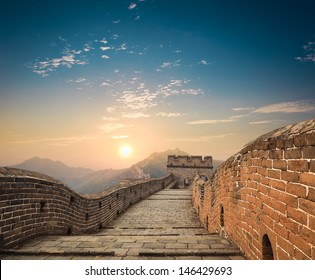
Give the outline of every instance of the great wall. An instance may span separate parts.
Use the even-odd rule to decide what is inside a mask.
[[[131,183],[96,194],[88,195],[79,195],[58,180],[39,173],[4,167],[0,167],[0,259],[21,258],[25,255],[32,259],[35,255],[50,256],[57,255],[62,258],[69,256],[85,257],[89,258],[97,255],[107,258],[142,258],[151,257],[170,258],[185,257],[191,259],[292,259],[315,260],[315,120],[310,120],[276,130],[262,136],[248,144],[238,153],[229,158],[212,175],[212,157],[169,156],[167,166],[169,174],[165,178],[146,180],[136,183]],[[193,213],[192,204],[197,213]]]

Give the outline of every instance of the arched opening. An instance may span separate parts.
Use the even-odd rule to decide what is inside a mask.
[[[274,259],[273,252],[270,240],[267,234],[266,233],[263,237],[262,242],[262,259],[265,260],[272,260]]]
[[[70,227],[68,227],[66,235],[67,234],[68,235],[72,234],[72,228]]]
[[[221,227],[224,227],[224,209],[222,205],[220,207],[220,223]]]

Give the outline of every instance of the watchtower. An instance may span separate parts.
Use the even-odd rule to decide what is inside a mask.
[[[173,173],[174,177],[178,180],[179,184],[181,187],[190,185],[197,172],[205,181],[209,179],[212,175],[213,166],[212,161],[212,156],[206,156],[205,157],[199,156],[183,156],[169,155],[167,163],[167,173]]]

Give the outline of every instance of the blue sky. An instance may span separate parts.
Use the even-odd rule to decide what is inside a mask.
[[[256,137],[275,128],[315,117],[315,38],[314,1],[166,1],[162,0],[128,1],[14,1],[3,5],[1,13],[1,26],[2,42],[1,53],[0,102],[1,165],[13,164],[33,156],[40,156],[61,160],[70,165],[91,167],[97,169],[126,167],[154,152],[177,147],[192,154],[209,154],[222,160],[236,152],[246,143]],[[123,145],[130,145],[135,152],[127,159],[122,159],[117,151]]]

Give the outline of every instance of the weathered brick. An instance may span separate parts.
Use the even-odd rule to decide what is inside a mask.
[[[277,234],[286,239],[288,239],[289,235],[289,231],[284,227],[280,225],[277,223],[274,224],[274,229]]]
[[[300,236],[306,241],[311,244],[315,244],[315,231],[313,231],[308,228],[303,226],[302,228],[301,226],[300,232]]]
[[[289,241],[294,245],[304,252],[306,255],[310,257],[311,255],[311,245],[303,239],[300,236],[293,233],[290,233],[289,236]]]
[[[289,182],[298,182],[299,180],[300,173],[296,172],[288,171],[282,171],[281,174],[281,179]]]
[[[299,260],[310,260],[311,258],[311,257],[307,255],[299,249],[297,248],[295,248],[294,253],[294,259]]]
[[[315,230],[315,216],[311,216],[310,214],[309,219],[309,226],[314,232]]]
[[[291,218],[299,223],[306,225],[307,225],[307,214],[303,211],[296,209],[290,206],[287,206],[287,209],[288,217]]]
[[[286,193],[280,193],[279,200],[284,203],[292,207],[297,208],[298,206],[298,198],[297,196]]]
[[[272,165],[273,161],[269,159],[263,159],[262,162],[262,167],[271,168],[272,168]]]
[[[271,150],[270,153],[270,159],[283,159],[283,150]]]
[[[280,236],[277,239],[278,246],[279,246],[286,252],[291,256],[291,259],[294,255],[294,247],[289,241],[288,243],[288,238],[285,239]]]
[[[302,158],[302,153],[301,149],[289,149],[291,150],[286,150],[284,153],[284,158],[287,159],[298,159]]]
[[[315,146],[310,146],[308,147],[304,147],[303,150],[303,158],[306,159],[315,159]]]
[[[307,198],[310,200],[315,202],[315,188],[309,187],[308,196]]]
[[[285,191],[286,184],[283,181],[271,179],[269,181],[269,185],[274,188],[284,191]]]
[[[310,163],[310,172],[311,172],[315,173],[315,160],[311,160]]]
[[[299,184],[289,183],[288,183],[286,187],[286,192],[297,196],[299,197],[306,198],[306,195],[307,191],[306,187]]]
[[[305,134],[304,137],[304,141],[307,146],[315,145],[315,133],[313,132],[311,133]]]
[[[309,213],[313,215],[315,215],[315,202],[301,198],[298,200],[299,204],[299,208],[307,213]]]
[[[309,173],[302,173],[300,176],[300,183],[311,186],[315,187],[315,174]]]
[[[281,172],[278,170],[272,170],[268,169],[267,172],[267,176],[271,178],[278,179],[282,178],[281,177]]]
[[[287,161],[285,160],[274,160],[273,163],[273,168],[276,169],[287,170]]]
[[[291,259],[288,253],[284,251],[281,247],[277,247],[277,252],[278,260],[289,260]]]
[[[297,171],[305,172],[308,171],[308,164],[307,160],[289,160],[288,163],[288,170]]]

